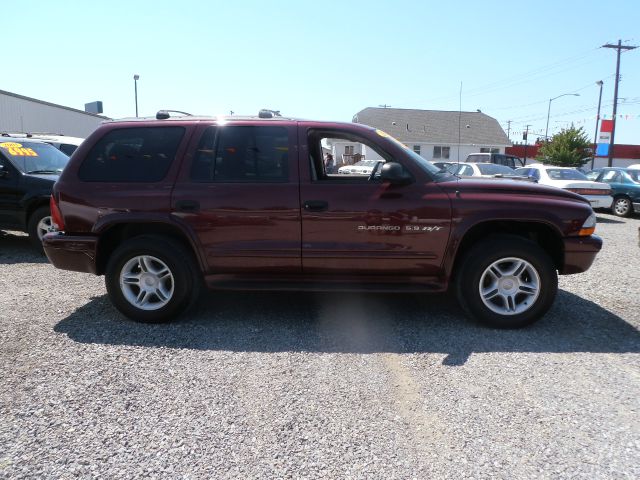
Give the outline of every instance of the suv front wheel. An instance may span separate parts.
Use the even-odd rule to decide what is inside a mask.
[[[112,255],[106,268],[105,281],[108,294],[118,310],[131,319],[142,322],[155,323],[170,321],[185,310],[199,294],[199,272],[191,255],[180,243],[166,237],[149,235],[136,237],[123,243]]]
[[[535,322],[550,308],[557,292],[557,273],[549,255],[535,243],[520,237],[507,235],[493,237],[478,244],[465,255],[457,276],[457,296],[462,307],[471,316],[488,325],[499,328],[520,328]]]

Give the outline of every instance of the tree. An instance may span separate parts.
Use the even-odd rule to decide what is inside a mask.
[[[591,143],[588,138],[582,127],[576,129],[573,125],[569,128],[563,129],[557,134],[553,136],[549,142],[542,145],[539,149],[537,159],[546,164],[570,167],[580,167],[586,163],[592,154]]]

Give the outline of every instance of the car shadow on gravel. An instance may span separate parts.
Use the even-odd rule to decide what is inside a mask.
[[[29,241],[28,236],[19,234],[13,234],[0,230],[0,264],[36,263],[49,263],[48,258],[43,254],[36,251]]]
[[[624,221],[609,217],[600,216],[596,215],[597,223],[610,224],[621,224],[625,223]]]
[[[483,327],[466,319],[455,302],[448,297],[416,295],[279,293],[209,293],[197,311],[174,323],[158,325],[144,325],[127,320],[112,307],[106,296],[96,297],[57,324],[53,330],[67,335],[73,341],[84,343],[205,350],[219,350],[245,352],[300,352],[375,353],[380,352],[403,353],[446,353],[443,364],[453,366],[464,364],[471,354],[489,352],[553,352],[640,353],[640,334],[632,325],[596,304],[565,291],[560,291],[554,307],[544,318],[529,328],[518,330],[499,330]]]

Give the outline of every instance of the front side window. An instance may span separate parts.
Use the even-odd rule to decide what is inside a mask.
[[[168,170],[176,155],[177,150],[185,131],[184,127],[137,127],[110,130],[90,151],[79,168],[79,178],[84,181],[91,182],[120,182],[124,183],[133,182],[160,182],[166,175]]]
[[[254,182],[286,182],[288,178],[289,137],[287,128],[274,126],[225,126],[221,127],[210,127],[204,133],[197,150],[192,167],[191,176],[192,180],[200,182],[219,182],[223,183]]]

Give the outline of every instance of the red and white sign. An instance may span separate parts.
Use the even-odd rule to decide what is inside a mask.
[[[600,131],[604,133],[611,133],[613,129],[613,120],[602,120],[601,122],[601,126]]]

